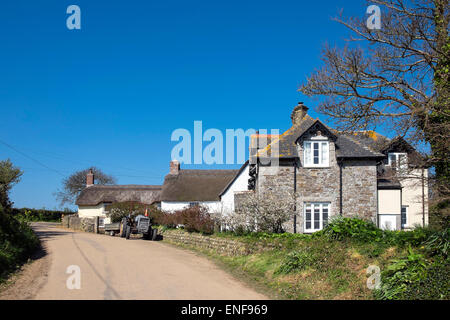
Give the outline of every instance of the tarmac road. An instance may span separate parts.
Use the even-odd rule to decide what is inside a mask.
[[[167,299],[171,300],[186,299],[206,300],[213,299],[231,299],[254,300],[267,298],[241,283],[206,259],[190,252],[170,246],[159,241],[147,241],[140,239],[134,239],[126,240],[117,236],[113,237],[104,235],[71,231],[49,223],[36,223],[32,226],[44,243],[50,259],[46,283],[40,287],[34,299]],[[69,266],[78,266],[80,271],[80,289],[68,289],[66,282],[70,276],[72,280],[75,273],[66,273]],[[72,285],[77,282],[69,281]]]

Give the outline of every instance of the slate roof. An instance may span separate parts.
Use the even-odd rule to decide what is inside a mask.
[[[239,170],[181,170],[176,174],[168,174],[165,178],[161,195],[161,201],[220,201],[220,194],[230,182],[238,174]]]
[[[271,156],[276,147],[275,144],[278,143],[278,150],[279,158],[293,158],[298,157],[298,154],[296,142],[300,138],[312,128],[315,127],[327,132],[335,141],[336,149],[336,156],[339,158],[371,158],[380,159],[385,157],[383,154],[369,147],[350,134],[346,134],[329,128],[319,120],[306,115],[300,123],[294,125],[267,146],[264,148],[258,151],[258,157],[264,157]]]
[[[161,194],[162,186],[154,185],[94,185],[83,189],[76,201],[76,205],[81,206],[90,206],[97,205],[101,203],[113,202],[135,201],[146,204],[151,204],[158,201]]]

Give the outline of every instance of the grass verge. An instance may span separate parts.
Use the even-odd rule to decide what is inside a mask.
[[[194,251],[208,257],[220,267],[258,291],[273,299],[374,299],[373,291],[367,288],[367,278],[366,269],[371,265],[378,265],[382,271],[390,263],[391,259],[397,258],[405,254],[406,249],[381,243],[364,243],[352,240],[332,241],[325,239],[300,236],[296,237],[291,236],[271,238],[266,236],[264,240],[246,236],[242,237],[224,234],[215,234],[209,237],[224,237],[243,242],[250,246],[256,241],[264,241],[276,244],[277,249],[270,249],[246,255],[228,256],[217,250],[201,248],[169,241],[173,245]]]

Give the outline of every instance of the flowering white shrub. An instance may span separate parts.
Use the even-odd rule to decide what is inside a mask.
[[[248,192],[237,205],[234,213],[222,218],[222,224],[229,230],[240,232],[268,232],[279,233],[284,232],[283,228],[283,224],[289,220],[293,215],[295,200],[294,194],[288,192],[269,190],[265,190],[262,193]]]

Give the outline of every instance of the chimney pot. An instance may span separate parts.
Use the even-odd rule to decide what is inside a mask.
[[[180,169],[180,162],[177,160],[172,160],[170,163],[170,170],[169,174],[177,175],[179,173]]]
[[[90,186],[94,185],[94,174],[92,169],[93,168],[89,169],[89,171],[86,176],[86,187],[90,187]]]
[[[294,108],[291,115],[291,119],[293,124],[299,124],[307,114],[309,108],[302,103],[304,102],[298,102],[298,105],[294,107]]]

